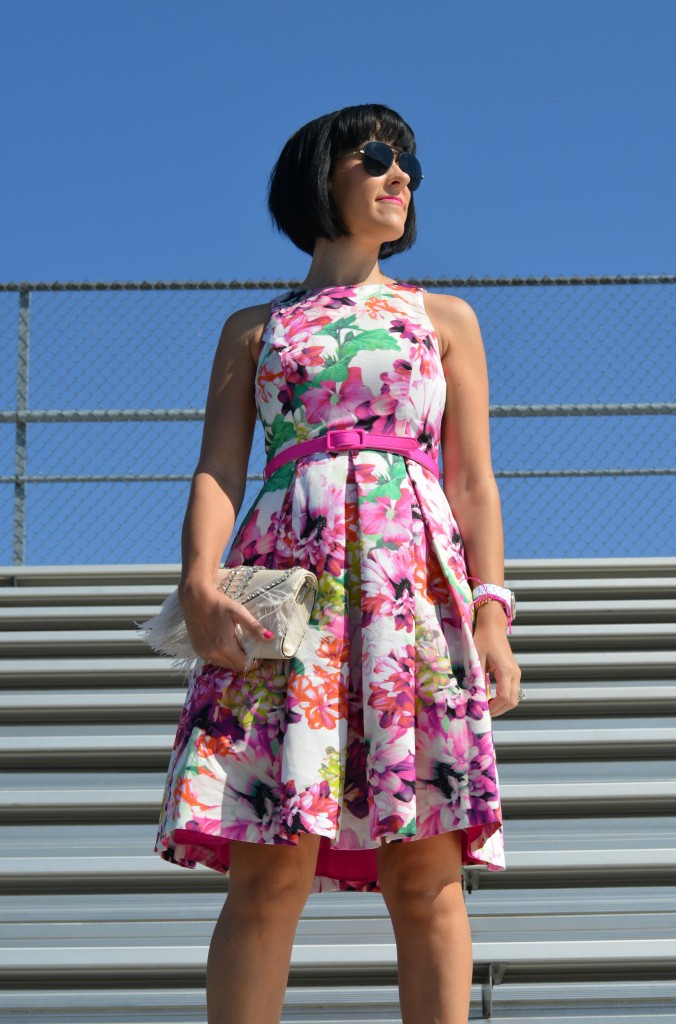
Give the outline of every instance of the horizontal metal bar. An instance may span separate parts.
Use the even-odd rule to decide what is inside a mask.
[[[53,483],[156,482],[186,482],[192,480],[192,474],[93,474],[89,475],[30,475],[14,476],[10,475],[0,476],[0,484],[29,483]],[[660,476],[676,475],[676,467],[659,467],[653,468],[601,469],[577,470],[530,470],[496,471],[494,477],[507,479],[518,478],[562,478]],[[259,481],[264,479],[262,472],[247,475],[247,481]]]
[[[192,480],[192,474],[108,474],[93,475],[26,475],[19,478],[12,476],[0,476],[0,484],[7,483],[86,483],[123,482],[127,483],[142,482],[184,482]]]
[[[138,422],[199,421],[204,418],[204,408],[188,408],[162,409],[61,410],[0,410],[0,422],[12,423],[21,422],[29,423],[102,422]],[[586,416],[649,415],[668,415],[676,413],[676,403],[661,402],[659,403],[551,404],[495,405],[490,407],[490,415],[495,418]]]
[[[204,418],[204,408],[187,408],[183,409],[126,409],[98,410],[10,410],[0,411],[0,422],[52,423],[81,422],[137,422],[198,421]]]
[[[520,591],[526,586],[533,599],[542,600],[565,594],[576,600],[579,596],[580,581],[584,579],[584,599],[630,596],[635,601],[637,588],[641,589],[642,598],[670,598],[676,594],[676,556],[643,557],[569,558],[506,558],[506,576],[514,585],[518,582]],[[94,584],[99,588],[103,583],[130,586],[156,584],[177,585],[181,572],[180,562],[143,564],[132,562],[119,564],[44,564],[16,566],[0,565],[0,583],[15,589],[41,584],[40,599],[55,592],[53,586]],[[0,590],[0,600],[6,591]],[[82,595],[76,594],[78,602]]]
[[[186,482],[192,480],[192,474],[92,474],[90,475],[44,475],[0,476],[0,484],[50,483],[159,482]],[[530,470],[496,471],[494,477],[507,479],[518,478],[561,478],[660,476],[676,475],[676,467],[660,467],[654,468],[602,469],[578,470]],[[247,475],[247,481],[259,481],[264,479],[262,472]]]
[[[598,469],[580,470],[530,470],[496,471],[494,475],[503,478],[530,478],[539,477],[543,478],[552,477],[558,478],[563,477],[588,477],[647,476],[667,476],[676,474],[676,468],[670,467],[657,467],[653,468]]]
[[[494,417],[550,417],[573,416],[605,416],[628,415],[663,415],[676,413],[676,402],[662,402],[660,403],[605,403],[589,404],[579,403],[530,405],[532,404],[514,405],[498,405],[490,407],[490,414]]]
[[[529,478],[610,477],[626,476],[630,477],[641,476],[667,476],[676,475],[676,467],[658,467],[654,468],[627,468],[623,469],[615,468],[608,469],[568,470],[564,469],[544,470],[531,470],[495,471],[493,475],[497,478],[511,479],[516,478]],[[246,480],[264,480],[263,473],[255,473],[248,476]],[[1,477],[0,482],[6,482]]]
[[[70,282],[12,282],[0,283],[0,292],[33,291],[146,291],[243,290],[283,290],[300,287],[304,283],[297,280],[277,280],[255,281],[212,281]],[[494,287],[615,285],[676,284],[676,275],[654,275],[546,276],[522,278],[518,276],[501,278],[490,277],[408,278],[408,283],[429,287]]]
[[[187,291],[220,290],[284,290],[302,285],[301,281],[272,280],[252,281],[195,281],[87,282],[18,282],[0,283],[0,292],[13,292],[22,290],[59,292],[78,291],[90,292],[125,291]]]

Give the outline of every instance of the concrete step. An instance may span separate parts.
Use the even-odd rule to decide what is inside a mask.
[[[118,724],[130,723],[141,724],[146,722],[163,723],[176,727],[181,709],[186,697],[186,687],[182,685],[171,689],[143,690],[46,690],[38,692],[27,688],[23,690],[0,691],[0,721],[8,725],[16,725],[31,721],[34,725],[50,723],[70,727],[82,722]],[[676,684],[673,689],[676,700]]]
[[[586,560],[556,561],[557,568],[549,569],[546,560],[520,563],[506,563],[506,585],[515,590],[518,601],[579,600],[649,600],[662,599],[673,600],[676,589],[676,559],[619,560]],[[176,566],[99,566],[13,567],[0,567],[0,600],[4,604],[80,602],[84,599],[108,600],[112,603],[154,600],[161,601],[176,587],[181,572]]]
[[[63,585],[74,586],[104,583],[108,585],[177,585],[181,568],[179,563],[141,564],[129,564],[71,565],[0,565],[0,585],[19,587],[41,585]],[[529,578],[545,580],[569,579],[579,582],[590,577],[603,578],[628,578],[676,576],[676,557],[653,557],[520,559],[507,559],[505,565],[506,578],[515,583]]]
[[[616,851],[633,850],[676,850],[676,815],[662,815],[595,816],[592,820],[587,816],[558,818],[546,816],[524,819],[511,817],[506,823],[510,863],[512,853],[557,856],[560,852],[575,853],[589,849],[609,855]],[[7,824],[0,831],[0,857],[9,860],[21,860],[37,856],[50,856],[64,865],[71,857],[102,858],[146,857],[153,848],[157,820],[147,823],[130,823],[92,824],[88,822],[54,824],[50,827],[48,855],[44,849],[44,828],[40,822]],[[36,773],[27,779],[26,789],[36,788],[35,780],[44,775]],[[557,766],[545,765],[544,769],[556,778]],[[73,777],[65,774],[57,777],[57,786]],[[491,877],[506,878],[509,872],[490,873]],[[650,886],[650,878],[641,881],[642,890]],[[617,775],[613,765],[609,773],[609,779]],[[509,777],[514,766],[507,765],[505,771]],[[221,881],[217,872],[209,872],[216,881]],[[184,870],[183,874],[189,878],[195,873]],[[522,766],[527,774],[531,772],[529,766]],[[152,776],[153,782],[163,777]]]
[[[49,611],[61,608],[76,612],[77,608],[89,604],[93,606],[115,606],[140,605],[148,615],[152,615],[175,587],[179,577],[172,581],[164,583],[146,584],[132,582],[115,584],[73,584],[36,586],[32,585],[0,586],[0,607],[31,610],[41,608]]]
[[[76,770],[85,768],[98,769],[103,763],[110,769],[164,769],[174,744],[175,732],[155,731],[140,732],[130,726],[127,731],[103,723],[95,728],[85,725],[73,725],[66,732],[55,733],[52,726],[26,725],[0,728],[0,768],[12,771],[43,768]],[[504,716],[495,720],[493,732],[499,764],[514,761],[557,761],[568,759],[589,761],[613,758],[668,758],[676,749],[676,719],[637,719],[631,724],[619,724],[607,719],[600,723],[580,723],[566,727],[560,722],[526,721],[519,723]]]
[[[644,651],[676,649],[676,622],[651,623],[626,624],[618,631],[617,624],[515,625],[511,641],[512,647],[516,654],[557,652],[564,648],[568,652],[582,652],[599,653],[640,650]],[[138,629],[109,629],[92,628],[47,630],[42,629],[8,630],[0,631],[0,658],[44,657],[119,656],[153,656],[153,652],[144,642]]]
[[[662,886],[676,881],[676,817],[649,817],[637,818],[597,818],[591,831],[588,818],[509,819],[506,824],[508,844],[506,871],[492,871],[479,867],[465,867],[467,891],[563,887],[567,895],[583,886],[649,886],[648,892],[659,894]],[[50,828],[48,853],[44,851],[44,829],[42,825],[21,824],[5,825],[0,836],[0,892],[8,898],[19,894],[192,892],[224,892],[226,882],[220,873],[200,866],[191,871],[166,862],[152,852],[157,828],[155,821],[142,825],[93,824],[87,819],[81,822],[55,824]]]
[[[121,854],[80,856],[75,849],[67,856],[0,857],[0,892],[6,895],[60,893],[171,892],[224,891],[224,879],[201,864],[191,871],[165,861],[152,852],[137,856]],[[509,851],[507,871],[496,874],[479,867],[465,867],[466,889],[470,895],[479,889],[525,889],[549,887],[556,885],[572,888],[594,884],[641,884],[648,880],[651,886],[674,883],[676,879],[676,845],[670,849],[653,848],[649,838],[645,844],[625,849],[598,849],[592,844],[580,850],[538,849],[535,841],[530,851]]]
[[[111,586],[176,586],[180,577],[181,566],[177,563],[167,563],[131,564],[51,565],[10,565],[0,566],[0,589],[4,586],[12,588],[62,586],[72,587]]]
[[[30,789],[19,786],[0,790],[0,822],[9,824],[39,820],[44,823],[68,823],[157,822],[162,800],[162,786],[145,786],[142,777],[135,775],[132,790],[122,774],[115,784],[98,784],[100,788],[92,788],[99,781],[94,777],[80,774],[64,787]],[[641,778],[620,778],[615,781],[551,782],[501,782],[501,795],[506,817],[572,817],[587,813],[600,815],[633,813],[639,815],[672,813],[676,803],[676,778],[647,779]],[[5,776],[2,781],[6,787],[11,780]]]
[[[24,686],[48,687],[53,689],[78,686],[119,686],[128,689],[132,681],[143,687],[151,685],[158,686],[185,685],[185,674],[175,670],[170,659],[157,656],[138,656],[125,658],[112,658],[98,657],[53,659],[47,658],[0,659],[0,688]]]
[[[676,982],[667,980],[646,982],[604,981],[510,983],[508,976],[492,991],[494,1020],[500,1024],[674,1024],[676,1001]],[[83,1024],[205,1024],[205,998],[202,986],[185,987],[169,984],[157,988],[139,987],[101,987],[92,989],[44,988],[32,992],[18,989],[0,990],[0,1011],[7,1024]],[[355,986],[317,985],[289,987],[286,995],[280,1024],[402,1024],[396,984]],[[482,1020],[482,985],[476,982],[472,987],[470,1021]]]
[[[654,649],[676,648],[676,621],[625,623],[619,630],[617,623],[552,623],[533,625],[514,624],[511,645],[517,655],[526,652],[550,652],[563,650],[567,653],[578,651],[630,651],[639,648],[641,652]],[[0,646],[2,641],[0,633]]]
[[[505,565],[505,575],[514,583],[523,579],[571,579],[579,581],[591,577],[619,577],[628,578],[648,576],[655,578],[663,576],[676,575],[676,557],[656,557],[578,558],[507,559]]]
[[[136,984],[203,982],[208,950],[207,945],[178,943],[174,935],[167,934],[165,944],[133,945],[34,946],[28,949],[12,946],[3,950],[0,960],[0,984],[32,988],[38,985],[93,985],[128,984],[132,978]],[[673,979],[673,963],[676,956],[676,939],[646,936],[639,943],[633,938],[577,938],[570,940],[485,941],[473,943],[474,981],[482,981],[486,964],[504,965],[512,982],[592,978],[598,980],[623,980]],[[396,948],[393,941],[355,942],[353,937],[343,942],[330,941],[320,945],[314,937],[306,944],[296,940],[292,951],[290,983],[338,981],[351,985],[358,981],[392,983],[396,977]],[[616,933],[622,934],[622,922],[616,921]]]
[[[576,888],[544,887],[533,891],[509,889],[489,891],[482,886],[467,896],[466,905],[477,938],[490,936],[496,919],[504,920],[501,938],[522,939],[523,923],[538,920],[538,929],[546,931],[548,918],[558,936],[566,936],[575,926],[575,920],[592,923],[596,935],[606,935],[619,915],[623,915],[635,931],[656,926],[655,937],[670,929],[676,909],[676,885],[646,886],[639,884],[599,886],[593,882]],[[13,927],[29,928],[31,934],[40,937],[40,929],[45,922],[51,927],[57,922],[66,930],[75,931],[81,923],[92,929],[100,921],[123,932],[131,922],[135,926],[165,928],[170,921],[173,928],[197,936],[214,925],[226,896],[227,879],[220,875],[221,891],[177,891],[170,901],[161,890],[145,893],[123,890],[110,894],[85,892],[5,895],[0,905],[0,924],[4,935],[13,937]],[[335,920],[344,932],[359,922],[373,922],[376,930],[391,926],[382,894],[331,892],[310,895],[302,911],[303,929],[315,930],[328,919]],[[663,915],[665,926],[655,925],[654,915]],[[198,872],[179,868],[188,876],[197,876]],[[156,857],[161,866],[172,867]]]
[[[0,627],[3,631],[75,631],[104,630],[108,631],[125,630],[136,630],[137,624],[146,620],[159,610],[161,601],[151,604],[144,604],[140,603],[71,605],[55,606],[36,606],[20,604],[14,607],[3,605]]]
[[[73,602],[74,590],[70,588],[60,588],[64,598],[62,604],[42,604],[37,593],[34,605],[26,602],[28,587],[13,591],[19,600],[13,605],[9,603],[7,589],[0,588],[0,606],[2,610],[0,630],[53,630],[94,629],[135,629],[137,623],[145,621],[159,610],[163,598],[170,588],[142,588],[138,601],[133,602],[134,592],[129,594],[129,601],[123,602],[118,592],[119,603],[97,602],[89,591],[78,590],[78,600]],[[576,625],[605,625],[615,627],[620,623],[632,626],[643,623],[656,624],[667,622],[676,623],[676,599],[644,599],[640,601],[620,598],[600,600],[527,600],[520,597],[515,628],[520,632],[524,626],[547,626],[558,621],[567,624],[559,628]],[[49,597],[53,598],[55,588],[46,588]]]
[[[614,626],[624,624],[676,622],[676,600],[672,598],[643,598],[639,600],[620,597],[595,600],[578,599],[572,597],[568,600],[532,600],[519,598],[515,628],[524,625],[539,625],[559,622],[570,625],[599,623]]]
[[[129,686],[130,679],[136,679],[139,686],[176,684],[184,677],[174,669],[171,659],[149,654],[145,656],[114,657],[14,658],[0,659],[0,688],[16,688],[20,686],[52,687],[95,686]],[[566,681],[634,680],[640,687],[642,679],[647,683],[676,677],[676,650],[621,651],[609,649],[604,651],[584,652],[523,653],[519,657],[523,682]]]
[[[143,914],[88,917],[80,915],[77,920],[56,918],[44,913],[34,920],[12,920],[0,922],[0,951],[12,948],[30,951],[35,948],[56,949],[63,945],[82,950],[95,946],[119,946],[124,942],[129,946],[131,957],[134,948],[155,945],[161,950],[172,944],[178,931],[185,945],[199,945],[209,942],[223,901],[215,901],[207,914],[196,914],[191,918],[173,916],[170,907],[151,918],[142,901]],[[672,897],[670,909],[662,908],[658,911],[631,911],[604,913],[599,898],[586,907],[582,915],[559,905],[550,906],[544,898],[536,908],[527,912],[519,908],[510,914],[501,907],[499,912],[478,914],[472,912],[473,899],[469,900],[468,912],[473,942],[518,943],[525,938],[532,942],[565,942],[578,936],[581,926],[588,941],[611,940],[616,937],[618,921],[623,925],[621,934],[631,937],[637,945],[647,939],[660,939],[667,943],[676,933],[676,915]],[[302,914],[295,933],[297,945],[323,947],[340,946],[358,935],[359,941],[370,946],[386,943],[394,945],[394,933],[391,921],[383,905],[376,914],[354,908],[342,914],[335,912],[339,894],[326,895],[330,901]]]
[[[38,690],[27,687],[21,690],[0,690],[0,721],[8,725],[21,723],[72,725],[89,722],[115,724],[151,722],[175,727],[186,696],[185,682],[182,676],[173,687],[153,690],[124,688],[87,690]],[[601,716],[630,716],[633,720],[647,712],[668,716],[676,714],[676,680],[663,681],[646,686],[638,693],[635,680],[592,683],[574,683],[564,684],[529,681],[525,701],[509,712],[509,721],[514,722],[530,719],[546,719],[563,720],[573,718],[578,724],[589,718],[597,722]],[[507,721],[506,716],[500,716],[494,722]],[[134,679],[126,681],[133,685]]]
[[[80,658],[89,655],[93,657],[154,656],[154,652],[145,644],[136,629],[120,629],[112,630],[88,629],[86,630],[52,630],[8,631],[0,632],[0,657],[16,659],[24,657],[67,658]]]

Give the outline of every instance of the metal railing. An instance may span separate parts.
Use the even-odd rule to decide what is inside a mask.
[[[15,407],[0,411],[5,432],[0,467],[0,490],[12,489],[11,514],[4,517],[11,532],[11,560],[15,565],[30,560],[65,562],[176,561],[179,519],[197,453],[198,436],[176,432],[179,425],[200,424],[205,411],[196,403],[178,408],[174,400],[205,393],[209,362],[221,322],[234,307],[261,300],[300,283],[295,281],[0,284],[0,339],[8,366],[14,334],[16,349]],[[479,316],[488,354],[493,394],[501,399],[491,405],[496,476],[501,479],[508,553],[512,557],[673,554],[673,432],[676,354],[673,345],[676,276],[626,277],[413,279],[427,289],[449,290],[468,299]],[[106,425],[108,430],[135,424],[134,430],[111,435],[115,457],[132,463],[132,469],[111,468],[108,441],[94,428]],[[146,459],[155,465],[134,466],[139,444],[151,436],[140,427],[165,430]],[[262,480],[263,451],[258,437],[247,478],[252,485]],[[97,535],[103,518],[107,525],[107,545],[98,557],[85,540]],[[89,487],[86,503],[72,500],[73,486],[98,486],[103,502]],[[183,484],[171,504],[152,487]],[[188,322],[184,307],[190,293],[200,293],[197,311]],[[112,329],[118,341],[113,352],[87,342],[105,340]],[[225,310],[217,300],[225,290],[242,300]],[[166,397],[163,405],[145,406],[154,387]],[[160,467],[168,447],[177,458],[171,472]],[[101,396],[132,397],[133,401],[103,406]],[[153,537],[152,558],[139,521]],[[74,472],[62,467],[65,455],[75,458]],[[9,406],[9,373],[0,403]],[[578,518],[576,530],[561,526],[572,515]],[[37,408],[29,403],[29,376],[36,396]],[[13,426],[14,464],[10,472],[10,434]],[[158,322],[151,347],[146,341],[154,320]],[[162,297],[170,310],[155,308]],[[172,380],[166,364],[178,371]],[[248,488],[243,511],[253,495]],[[97,471],[86,472],[90,460]]]

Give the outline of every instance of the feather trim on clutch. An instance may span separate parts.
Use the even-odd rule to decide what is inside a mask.
[[[314,573],[297,565],[285,570],[268,569],[261,565],[219,568],[216,583],[217,589],[247,607],[253,616],[275,635],[269,640],[261,640],[244,626],[236,625],[235,630],[239,644],[247,655],[245,671],[258,659],[286,659],[298,657],[305,662],[318,649],[320,633],[308,624],[317,593],[318,581]],[[141,626],[141,638],[155,650],[172,656],[176,669],[190,672],[200,660],[192,648],[177,593],[173,591],[162,604],[160,612]]]

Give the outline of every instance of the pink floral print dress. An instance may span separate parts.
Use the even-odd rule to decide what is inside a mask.
[[[302,832],[321,836],[314,890],[379,891],[375,849],[383,842],[412,841],[456,829],[462,832],[463,863],[505,869],[501,802],[485,680],[472,637],[471,587],[466,578],[462,541],[441,483],[429,469],[401,455],[364,449],[317,453],[283,465],[263,484],[233,539],[225,565],[258,564],[281,569],[296,563],[317,573],[320,587],[309,627],[316,642],[312,657],[261,661],[242,674],[204,663],[191,675],[168,769],[155,850],[164,859],[189,868],[199,862],[227,874],[230,840],[295,845]],[[422,287],[397,282],[288,292],[273,300],[256,373],[255,397],[268,457],[328,430],[361,427],[370,432],[412,437],[436,459],[447,392],[437,339],[425,309]]]

